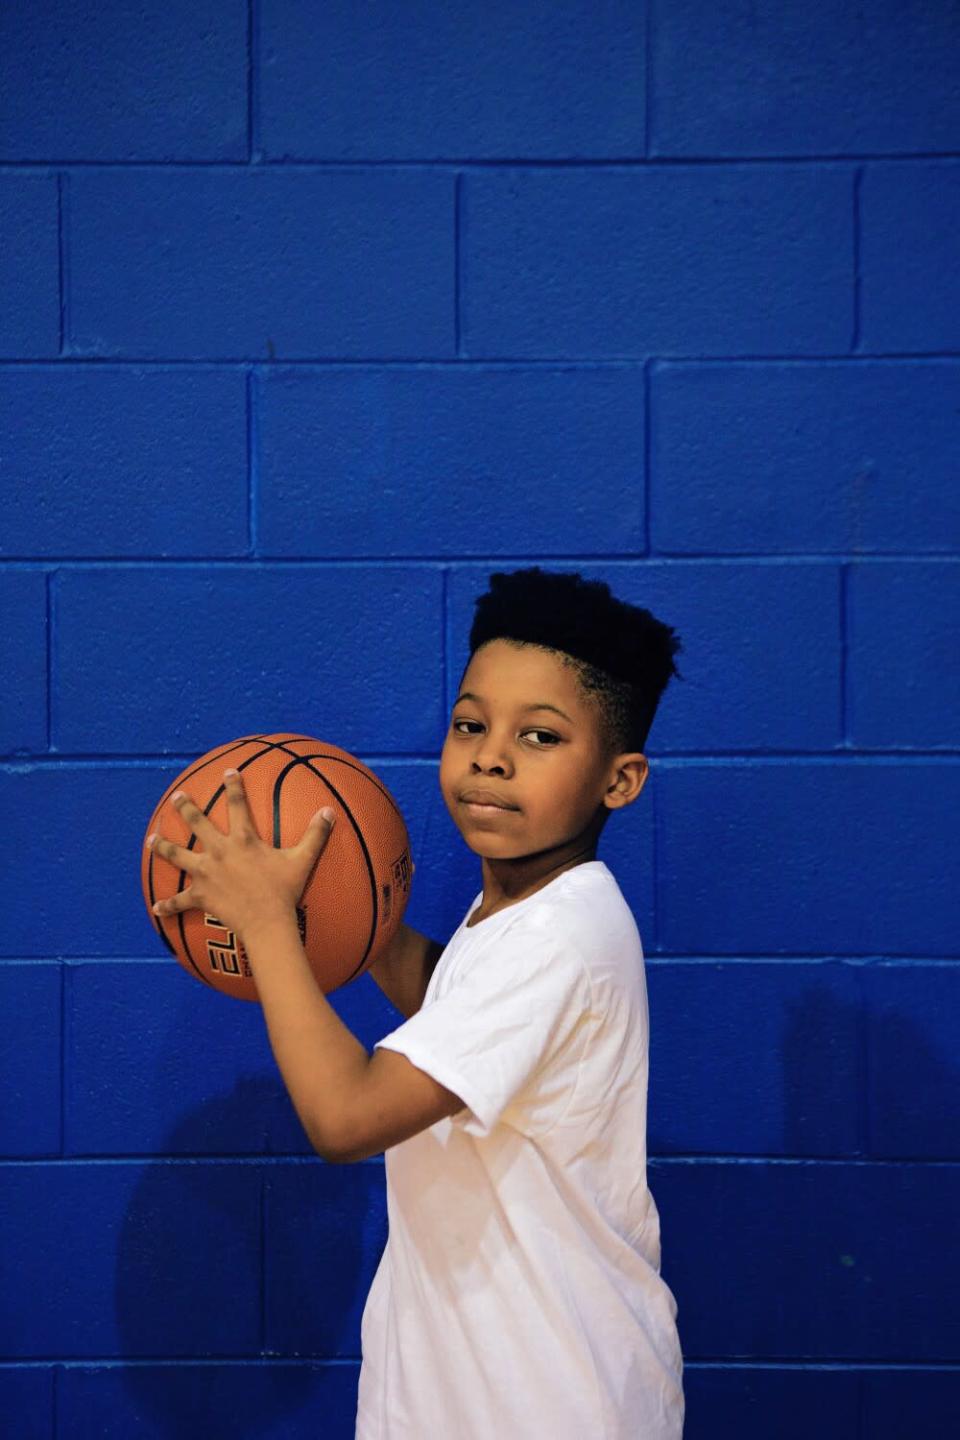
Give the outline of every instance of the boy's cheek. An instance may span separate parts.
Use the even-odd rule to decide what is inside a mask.
[[[455,787],[441,779],[441,791],[445,804],[452,814],[456,814],[457,806],[458,802]]]
[[[445,792],[451,789],[453,782],[453,766],[448,744],[446,741],[441,751],[439,770],[439,778],[441,787]]]
[[[459,792],[462,776],[454,775],[445,775],[441,772],[440,785],[442,797],[449,814],[458,828],[462,830],[464,819],[463,808],[459,800]]]

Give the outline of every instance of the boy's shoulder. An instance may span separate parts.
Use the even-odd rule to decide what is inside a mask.
[[[522,918],[535,930],[548,932],[565,948],[578,951],[585,960],[596,954],[607,957],[611,946],[639,945],[639,936],[633,915],[614,875],[603,862],[592,862],[563,873],[556,884],[549,885],[536,895]]]

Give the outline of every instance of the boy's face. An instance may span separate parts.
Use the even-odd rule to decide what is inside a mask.
[[[440,786],[447,808],[470,848],[490,860],[518,858],[560,848],[597,836],[608,813],[603,800],[609,789],[614,807],[624,801],[616,799],[617,762],[602,750],[598,711],[592,701],[581,697],[574,674],[553,651],[496,638],[476,651],[464,676],[445,739],[440,760]],[[509,808],[480,809],[464,801],[463,795],[473,790],[487,791]],[[556,706],[564,715],[536,705]]]

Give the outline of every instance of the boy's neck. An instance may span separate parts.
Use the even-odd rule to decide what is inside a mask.
[[[483,898],[474,918],[483,917],[533,894],[565,871],[596,859],[596,838],[571,853],[558,856],[555,852],[511,860],[492,860],[482,857]]]

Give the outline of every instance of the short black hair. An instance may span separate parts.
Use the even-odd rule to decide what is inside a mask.
[[[477,598],[469,639],[471,657],[480,646],[497,638],[536,645],[560,652],[565,663],[572,664],[582,695],[595,698],[599,710],[601,743],[608,754],[643,751],[663,691],[673,674],[683,679],[673,657],[684,648],[675,630],[645,609],[617,599],[604,581],[587,581],[577,572],[548,572],[534,566],[508,573],[496,571],[489,576],[489,591]]]

